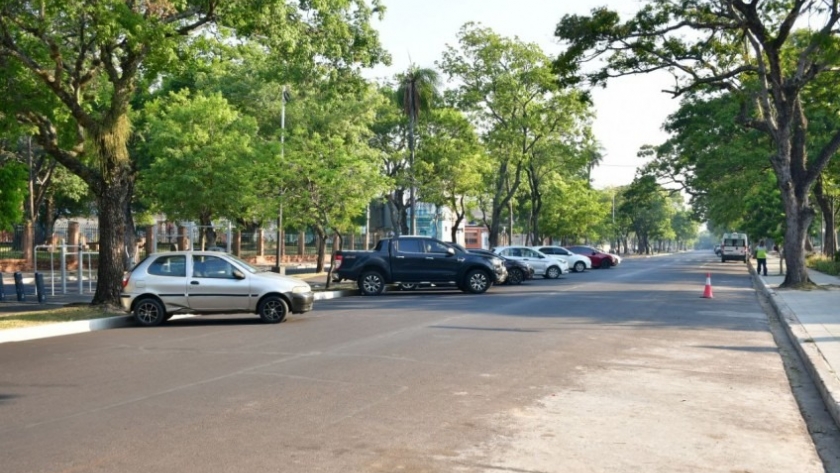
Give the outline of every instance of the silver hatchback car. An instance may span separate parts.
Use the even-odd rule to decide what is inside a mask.
[[[124,275],[121,299],[123,308],[133,314],[139,324],[145,326],[158,326],[177,312],[201,313],[257,313],[265,323],[281,323],[289,312],[296,314],[312,310],[314,298],[311,288],[306,282],[298,279],[260,270],[229,254],[207,251],[201,252],[181,251],[151,254]]]

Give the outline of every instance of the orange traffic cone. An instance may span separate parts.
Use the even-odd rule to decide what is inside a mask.
[[[710,273],[707,273],[707,275],[704,292],[702,296],[702,298],[713,298],[713,296],[711,284]]]

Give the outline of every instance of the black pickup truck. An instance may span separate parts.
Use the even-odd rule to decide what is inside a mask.
[[[454,284],[463,291],[478,294],[486,292],[493,283],[502,282],[507,275],[502,259],[468,253],[447,243],[432,238],[415,236],[384,239],[380,240],[372,251],[338,251],[335,256],[333,274],[337,280],[356,280],[362,295],[377,295],[382,293],[386,284],[397,283],[417,283]]]

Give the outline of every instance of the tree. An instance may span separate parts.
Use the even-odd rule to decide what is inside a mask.
[[[290,131],[283,165],[289,190],[287,195],[290,209],[300,223],[310,225],[318,236],[318,257],[315,272],[321,272],[325,266],[325,244],[330,233],[340,242],[340,234],[352,228],[354,218],[362,214],[371,200],[382,193],[388,184],[387,179],[379,172],[377,154],[367,144],[371,134],[370,129],[381,96],[372,88],[341,92],[326,81],[318,89],[309,91],[294,103],[295,124]]]
[[[741,104],[738,122],[766,134],[774,147],[768,157],[777,179],[786,214],[785,254],[788,270],[783,286],[793,286],[809,283],[805,260],[805,239],[814,214],[809,202],[809,194],[819,175],[840,146],[840,127],[830,131],[829,138],[814,155],[815,159],[808,159],[808,147],[814,144],[808,132],[808,120],[802,97],[804,89],[825,73],[832,73],[838,62],[836,28],[840,15],[840,3],[770,0],[765,2],[737,0],[657,0],[647,4],[632,18],[622,23],[617,13],[602,8],[593,10],[591,16],[565,15],[557,26],[556,35],[569,44],[554,64],[563,81],[577,83],[586,78],[592,83],[603,83],[611,77],[665,70],[674,76],[674,87],[668,92],[675,96],[693,92],[713,94],[728,91]],[[605,65],[590,73],[581,73],[582,63],[605,55]],[[795,24],[820,24],[816,30],[795,32]]]
[[[674,211],[665,197],[665,192],[651,175],[642,175],[637,177],[624,193],[624,201],[617,211],[629,219],[635,234],[638,239],[639,251],[645,254],[651,254],[653,241],[668,236],[670,230],[670,219]]]
[[[560,176],[555,176],[546,183],[544,199],[544,208],[540,216],[540,226],[543,236],[559,237],[562,241],[576,243],[593,233],[598,225],[604,220],[611,209],[603,205],[600,192],[591,188],[586,178],[564,178]]]
[[[141,173],[138,184],[138,191],[153,209],[165,213],[168,218],[192,221],[197,220],[203,228],[200,239],[202,244],[215,245],[215,235],[211,227],[214,219],[222,217],[232,220],[256,198],[253,186],[255,169],[259,169],[267,158],[262,151],[257,136],[257,123],[253,118],[242,115],[233,109],[221,95],[192,95],[187,88],[178,93],[173,93],[148,105],[145,111],[148,115],[146,155],[154,157],[149,167]]]
[[[493,163],[491,171],[486,177],[489,194],[489,218],[485,217],[491,246],[498,246],[503,212],[508,211],[512,219],[511,201],[519,189],[529,156],[536,145],[556,132],[568,120],[562,113],[574,92],[564,92],[558,86],[551,71],[549,59],[537,45],[502,37],[491,30],[468,22],[458,34],[459,48],[448,47],[438,65],[451,78],[457,79],[460,84],[453,94],[458,107],[466,112],[477,128],[482,131],[482,140]]]
[[[412,235],[416,234],[415,195],[416,190],[414,165],[416,148],[415,135],[415,130],[419,113],[430,109],[433,102],[439,94],[439,76],[435,70],[426,68],[419,68],[412,65],[404,75],[398,76],[399,85],[397,91],[397,98],[408,120],[408,146],[410,154],[409,167],[411,178],[409,183],[410,187],[409,207],[410,211],[410,223],[409,230]]]
[[[140,85],[155,83],[160,72],[177,66],[177,50],[187,36],[202,29],[225,31],[230,28],[242,37],[258,37],[266,47],[279,56],[301,65],[332,61],[349,68],[356,64],[370,65],[386,58],[369,23],[372,14],[384,9],[374,0],[372,9],[365,0],[327,0],[313,4],[270,0],[260,3],[189,0],[178,2],[156,2],[64,0],[54,2],[4,1],[0,9],[0,56],[3,93],[1,117],[28,125],[45,151],[85,181],[96,197],[100,228],[100,248],[97,289],[92,303],[120,305],[121,279],[125,268],[124,253],[126,223],[134,180],[133,163],[127,145],[131,135],[130,103]]]
[[[450,237],[452,242],[457,242],[457,232],[482,190],[482,173],[486,171],[488,161],[474,128],[460,111],[452,108],[440,108],[431,111],[421,123],[419,132],[421,145],[419,149],[416,163],[417,171],[417,183],[424,201],[451,208],[455,215]]]

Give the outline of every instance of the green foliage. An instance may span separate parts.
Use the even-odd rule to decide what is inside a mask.
[[[540,227],[544,235],[559,236],[575,242],[596,233],[600,224],[609,214],[611,209],[603,204],[600,192],[591,188],[586,180],[580,179],[565,179],[557,177],[548,181],[546,188],[544,209],[540,216]]]
[[[581,143],[583,139],[577,139],[586,127],[587,109],[574,102],[582,100],[578,93],[560,89],[551,70],[549,59],[537,45],[503,37],[488,29],[468,22],[458,34],[459,47],[448,47],[438,65],[451,78],[457,79],[459,86],[448,95],[453,103],[467,115],[481,134],[491,165],[485,175],[486,196],[480,200],[486,203],[491,245],[497,244],[503,213],[519,190],[530,159],[535,157],[533,175],[538,177],[532,187],[539,194],[539,183],[546,168],[555,168],[560,161],[556,146],[567,138],[569,143]],[[533,212],[538,212],[539,199],[531,199]],[[551,151],[539,149],[545,142],[553,142]]]
[[[8,162],[0,166],[0,230],[10,230],[14,224],[21,223],[23,218],[23,204],[27,193],[28,173],[26,166],[16,162]]]
[[[192,95],[185,89],[149,104],[145,112],[149,115],[146,146],[148,155],[154,158],[148,169],[142,172],[137,188],[151,208],[165,213],[170,219],[199,220],[205,224],[217,217],[236,218],[241,208],[247,206],[247,200],[255,198],[253,172],[256,166],[265,160],[256,137],[257,131],[256,121],[235,111],[221,95]]]
[[[833,260],[825,256],[815,255],[810,255],[806,261],[808,267],[829,275],[840,276],[840,261]]]
[[[338,93],[327,83],[320,88],[310,91],[301,100],[294,102],[292,126],[286,144],[285,161],[277,168],[287,190],[284,197],[298,223],[314,226],[321,231],[346,232],[352,228],[354,218],[361,214],[372,199],[382,194],[389,183],[380,172],[377,153],[366,144],[370,136],[370,127],[382,96],[370,87],[351,94]]]

